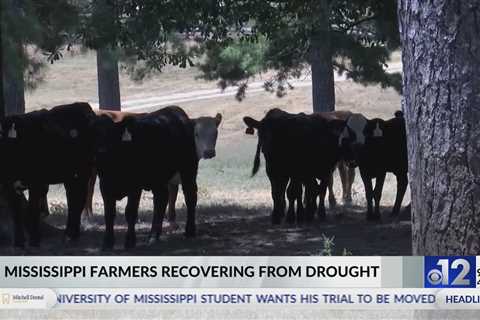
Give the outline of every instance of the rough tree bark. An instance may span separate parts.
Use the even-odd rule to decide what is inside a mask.
[[[17,114],[21,114],[25,112],[25,98],[24,89],[25,85],[22,70],[4,68],[3,79],[3,90],[4,96],[5,114],[8,115]]]
[[[3,36],[2,31],[3,33],[3,27],[2,25],[3,21],[0,21],[0,120],[4,119],[5,115],[4,91],[4,87],[3,74],[4,74],[3,69],[4,71],[3,64],[3,47],[4,49],[3,40]],[[4,10],[3,9],[0,4],[0,10]],[[1,15],[0,18],[1,20]]]
[[[119,82],[118,59],[116,54],[109,49],[105,48],[97,50],[97,67],[98,85],[99,103],[100,109],[116,110],[120,110],[121,108],[120,87]]]
[[[311,58],[312,86],[312,92],[313,112],[323,112],[334,111],[335,107],[334,75],[332,61],[332,49],[330,33],[329,12],[330,9],[327,0],[321,0],[319,3],[319,14],[316,27],[318,28],[317,33],[312,37],[310,50]]]
[[[334,111],[335,107],[334,77],[331,52],[329,47],[317,40],[312,40],[312,60],[311,64],[312,80],[312,94],[313,112],[325,112]]]
[[[410,180],[412,196],[413,253],[419,255],[455,255],[466,254],[475,255],[480,252],[480,38],[480,2],[476,0],[455,1],[451,0],[424,1],[420,0],[400,0],[398,9],[403,49],[402,54],[404,74],[403,106],[406,118],[408,138]]]
[[[2,85],[1,91],[2,95],[2,116],[14,114],[20,114],[25,112],[25,96],[24,91],[25,87],[23,69],[19,66],[22,64],[9,63],[8,58],[4,53],[4,43],[0,42],[2,46],[2,53],[0,57],[0,61],[2,72],[0,73]],[[21,39],[15,39],[13,42],[14,47],[12,52],[18,57],[24,57],[24,47]],[[12,12],[17,12],[19,9],[13,2]]]

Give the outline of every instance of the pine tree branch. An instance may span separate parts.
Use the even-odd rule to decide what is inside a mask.
[[[379,15],[370,15],[372,16],[365,17],[358,20],[350,24],[345,28],[341,28],[344,29],[346,33],[355,27],[366,22],[373,20],[379,17]]]

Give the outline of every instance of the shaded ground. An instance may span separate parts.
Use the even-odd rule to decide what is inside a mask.
[[[333,255],[341,255],[345,250],[354,255],[411,255],[411,226],[409,221],[392,221],[387,218],[390,208],[383,208],[384,217],[381,223],[366,222],[362,207],[346,209],[340,206],[335,212],[345,212],[342,218],[338,218],[331,210],[326,222],[315,221],[307,225],[295,226],[285,225],[271,226],[269,216],[269,207],[248,208],[231,205],[226,206],[219,205],[211,207],[199,207],[197,220],[198,234],[195,239],[185,239],[182,229],[162,236],[159,242],[148,246],[147,241],[151,218],[151,211],[142,211],[137,226],[138,245],[136,249],[127,251],[122,248],[125,234],[125,222],[123,214],[119,214],[117,220],[115,249],[110,252],[100,251],[103,235],[103,217],[97,214],[91,224],[86,227],[79,242],[74,245],[63,245],[63,233],[65,214],[55,213],[46,219],[52,227],[46,228],[42,245],[39,249],[13,250],[8,247],[0,247],[0,255],[113,255],[289,255],[320,255],[325,245],[325,238],[334,239]],[[178,213],[181,227],[183,229],[185,212],[182,208]]]

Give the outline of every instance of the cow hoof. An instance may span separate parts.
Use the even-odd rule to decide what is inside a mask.
[[[381,219],[380,215],[376,215],[370,214],[371,215],[367,215],[367,221],[371,221],[376,222],[380,221]]]
[[[124,247],[126,250],[135,248],[136,246],[136,239],[135,235],[130,235],[132,236],[127,235],[125,242]]]
[[[282,217],[276,216],[272,216],[271,221],[273,226],[274,225],[280,225],[282,220]]]
[[[399,211],[395,210],[390,213],[390,217],[393,218],[397,217],[399,215]]]
[[[323,222],[326,221],[326,215],[324,214],[319,214],[318,217],[319,222]]]
[[[290,225],[295,223],[295,216],[293,215],[289,216],[291,215],[288,215],[285,221],[287,224],[291,224]]]
[[[112,237],[106,237],[103,242],[102,249],[104,251],[109,251],[113,250],[114,246],[114,238]]]
[[[80,235],[79,229],[78,231],[74,231],[66,230],[65,235],[66,240],[69,241],[73,242],[78,240]]]
[[[304,220],[306,222],[312,222],[314,220],[314,216],[312,215],[307,215]]]
[[[185,237],[189,238],[193,238],[197,235],[196,234],[195,230],[191,230],[187,231],[183,234],[185,234]]]
[[[17,250],[21,251],[25,250],[25,243],[23,242],[15,242],[14,245],[14,249]]]
[[[353,201],[352,198],[344,198],[343,200],[344,206],[351,207],[353,205]]]
[[[70,233],[66,232],[64,235],[64,242],[67,244],[71,244],[77,242],[78,242],[79,236],[78,234],[74,235],[73,235]]]
[[[29,247],[34,248],[39,248],[40,246],[40,241],[38,240],[30,240],[29,243]]]
[[[329,205],[331,209],[335,208],[337,206],[337,202],[335,198],[333,197],[330,198],[329,196]]]
[[[178,230],[179,229],[179,225],[176,222],[172,221],[173,222],[168,222],[164,229],[166,233],[172,233]]]
[[[159,243],[159,239],[157,237],[153,236],[149,236],[148,240],[147,241],[147,245],[150,246],[151,246],[157,243],[158,241]]]
[[[136,241],[126,241],[124,245],[124,248],[127,250],[132,249],[136,247]]]

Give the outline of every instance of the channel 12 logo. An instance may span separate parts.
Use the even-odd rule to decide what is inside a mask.
[[[424,286],[427,288],[476,288],[476,256],[426,256],[424,260]]]

